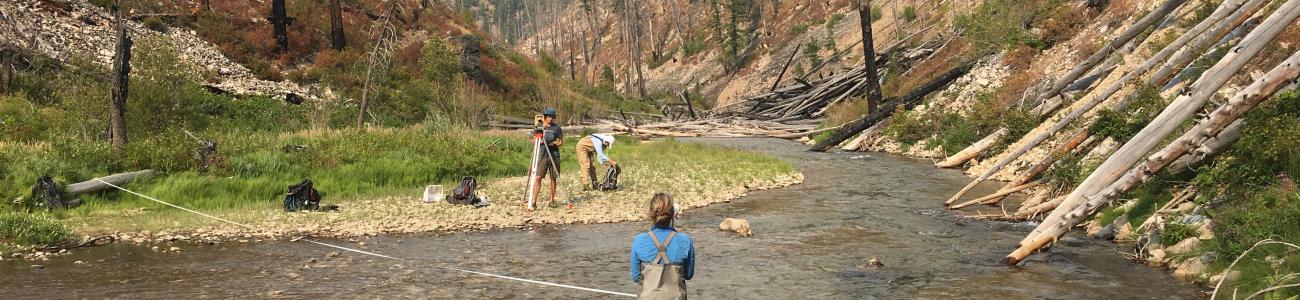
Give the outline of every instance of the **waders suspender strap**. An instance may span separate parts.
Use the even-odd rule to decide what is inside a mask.
[[[675,236],[677,232],[676,231],[670,232],[670,233],[662,244],[652,230],[648,230],[648,233],[652,241],[658,250],[655,260],[650,263],[657,264],[669,264],[670,262],[666,254],[666,248],[667,246]]]

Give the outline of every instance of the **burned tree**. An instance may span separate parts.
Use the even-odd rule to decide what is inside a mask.
[[[17,54],[7,49],[0,49],[0,94],[9,95],[12,93],[11,88],[13,74],[12,71],[14,58]]]
[[[287,28],[295,19],[286,15],[285,0],[272,0],[272,7],[270,16],[266,19],[272,23],[274,36],[277,44],[277,53],[283,54],[288,52],[288,37]]]
[[[121,154],[127,142],[127,133],[125,120],[126,100],[128,93],[132,41],[128,31],[119,17],[118,26],[117,42],[113,59],[112,86],[110,104],[110,133],[112,144],[116,152]]]
[[[330,10],[331,32],[330,36],[332,48],[336,50],[343,50],[346,46],[346,40],[343,28],[341,13],[341,9],[340,0],[330,0]],[[423,2],[420,4],[424,5],[428,2]],[[418,13],[416,16],[418,20]]]
[[[875,57],[872,33],[870,12],[871,0],[860,0],[858,3],[858,9],[860,20],[862,43],[864,51],[864,61],[866,65],[866,71],[867,92],[866,99],[868,102],[868,113],[874,113],[879,108],[877,107],[882,96],[880,89],[879,80],[874,58]]]

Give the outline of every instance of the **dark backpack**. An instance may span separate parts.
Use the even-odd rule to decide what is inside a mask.
[[[621,167],[618,165],[613,165],[607,169],[603,182],[598,185],[598,189],[602,191],[614,190],[619,188],[618,178],[621,172]]]
[[[288,212],[293,212],[301,210],[320,210],[320,203],[321,197],[319,193],[313,186],[312,182],[308,179],[304,179],[299,183],[288,187],[288,191],[284,199],[284,209]]]
[[[477,183],[475,177],[469,176],[465,176],[453,190],[451,194],[448,196],[447,201],[452,204],[459,205],[468,205],[478,201],[476,193]]]

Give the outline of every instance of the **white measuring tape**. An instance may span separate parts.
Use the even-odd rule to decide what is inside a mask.
[[[472,274],[492,277],[509,280],[544,285],[572,289],[613,295],[631,297],[638,297],[633,294],[562,284],[528,279],[480,272],[471,270],[452,267],[435,265],[434,267],[449,270]],[[135,195],[162,204],[188,212],[200,215],[209,218],[238,226],[251,229],[258,229],[252,226],[236,222],[190,209],[153,198],[149,196],[135,192],[96,178],[94,180],[112,187]],[[408,259],[400,258],[332,244],[317,241],[306,238],[300,238],[299,240],[318,245],[337,249],[366,255],[400,261],[408,261]]]

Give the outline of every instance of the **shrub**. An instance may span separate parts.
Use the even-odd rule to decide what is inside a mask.
[[[1160,233],[1161,240],[1160,243],[1166,246],[1171,246],[1181,241],[1190,237],[1194,237],[1198,235],[1197,230],[1194,226],[1187,224],[1183,224],[1175,221],[1173,222],[1167,222],[1163,225],[1163,229]]]
[[[1160,96],[1159,91],[1154,87],[1146,85],[1138,86],[1132,101],[1123,113],[1109,109],[1104,110],[1099,113],[1096,120],[1088,129],[1091,135],[1106,137],[1110,137],[1120,142],[1128,141],[1160,113],[1167,102],[1164,98]]]
[[[796,23],[789,29],[789,33],[793,35],[798,35],[803,33],[807,31],[809,25],[805,23]]]
[[[803,50],[803,54],[808,61],[811,66],[816,66],[821,64],[822,60],[819,54],[820,50],[821,50],[819,44],[815,40],[811,40],[805,44]]]
[[[965,35],[974,48],[976,53],[989,53],[1019,44],[1026,44],[1041,49],[1041,43],[1024,25],[1026,21],[1031,19],[1043,5],[1044,0],[1028,1],[998,0],[983,1],[970,13],[958,15],[954,22],[955,26],[965,31]]]
[[[911,5],[905,5],[902,16],[905,21],[910,23],[914,21],[918,16],[917,12],[915,7]]]
[[[72,232],[65,226],[45,215],[35,215],[19,213],[0,213],[0,245],[6,244],[20,246],[43,246],[56,244],[73,238]]]
[[[165,22],[158,17],[148,17],[143,20],[143,25],[147,28],[151,30],[163,33],[169,32],[170,26]]]
[[[698,35],[694,35],[685,41],[683,45],[683,58],[694,56],[694,55],[699,53],[705,49],[706,45],[704,36],[696,34]],[[806,24],[805,27],[806,30]]]

